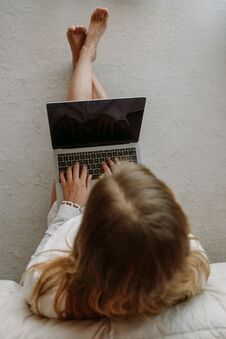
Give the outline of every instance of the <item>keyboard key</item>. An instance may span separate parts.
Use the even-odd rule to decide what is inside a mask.
[[[66,166],[66,162],[62,161],[59,161],[58,164],[59,167],[65,167]]]
[[[82,170],[83,164],[86,164],[88,172],[96,170],[96,172],[90,174],[96,175],[99,173],[104,173],[104,172],[100,163],[103,161],[107,162],[107,158],[112,159],[114,162],[116,157],[121,161],[132,162],[137,162],[136,152],[136,148],[122,148],[118,149],[106,150],[72,153],[62,154],[57,155],[59,171],[63,169],[66,173],[67,166],[73,166],[78,160],[80,167],[80,171]]]

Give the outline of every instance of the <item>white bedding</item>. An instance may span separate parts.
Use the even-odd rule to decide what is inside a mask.
[[[89,339],[98,339],[102,338],[115,339],[150,339],[155,338],[196,339],[204,339],[215,338],[226,339],[226,263],[220,263],[211,265],[211,274],[206,289],[204,293],[170,309],[166,313],[151,319],[145,318],[128,321],[116,321],[118,322],[102,321],[97,322],[91,321],[66,321],[44,318],[40,318],[32,313],[25,301],[22,292],[22,287],[13,281],[0,280],[0,339]]]

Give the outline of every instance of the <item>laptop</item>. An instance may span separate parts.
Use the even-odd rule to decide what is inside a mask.
[[[119,160],[138,163],[141,161],[138,143],[142,122],[146,99],[145,97],[133,97],[131,98],[99,99],[82,101],[73,101],[51,102],[46,103],[47,109],[51,140],[54,153],[54,160],[56,168],[56,176],[55,180],[58,206],[63,199],[63,192],[60,181],[59,174],[62,171],[66,172],[67,166],[73,166],[76,161],[79,161],[81,172],[82,164],[86,163],[89,174],[92,174],[92,185],[103,172],[101,161],[105,161],[108,157],[114,159],[116,156]]]

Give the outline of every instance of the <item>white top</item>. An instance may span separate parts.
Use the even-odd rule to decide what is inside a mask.
[[[57,256],[64,256],[68,253],[58,252],[59,249],[69,251],[72,246],[80,225],[82,218],[82,212],[75,208],[68,205],[61,205],[58,211],[56,211],[56,204],[54,204],[49,214],[48,218],[51,219],[51,213],[56,217],[50,222],[44,236],[28,264],[26,269],[30,268],[34,264],[46,261]],[[58,318],[53,306],[55,294],[54,289],[49,292],[40,298],[38,303],[40,312],[43,315],[50,318]],[[30,272],[25,275],[23,287],[23,293],[26,300],[31,306],[32,312],[37,313],[35,308],[30,299],[32,290],[38,279],[41,274],[37,271]],[[206,255],[204,250],[198,240],[191,239],[192,234],[189,233],[190,245],[191,250],[197,250]],[[63,303],[61,311],[64,311],[65,307],[65,303]],[[203,288],[206,283],[204,276],[203,278]]]

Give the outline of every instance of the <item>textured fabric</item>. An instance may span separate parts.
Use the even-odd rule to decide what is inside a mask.
[[[0,281],[0,339],[15,339],[19,338],[40,339],[46,338],[51,339],[217,339],[226,339],[226,263],[211,264],[211,273],[205,291],[201,294],[191,299],[172,308],[163,314],[150,319],[146,317],[127,321],[100,321],[96,322],[92,321],[64,321],[39,317],[33,314],[25,301],[22,287],[13,281]]]

